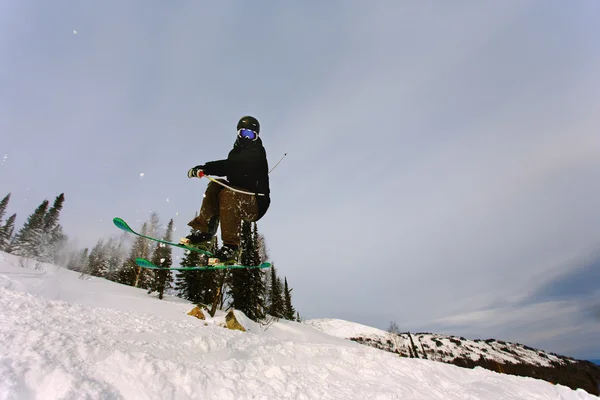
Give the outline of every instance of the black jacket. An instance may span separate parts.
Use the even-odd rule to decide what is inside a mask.
[[[230,184],[235,187],[251,192],[265,194],[257,196],[258,210],[258,220],[263,217],[270,205],[270,194],[267,157],[260,137],[253,141],[245,139],[241,139],[238,137],[233,148],[229,153],[227,159],[208,162],[202,168],[207,175],[226,176]]]

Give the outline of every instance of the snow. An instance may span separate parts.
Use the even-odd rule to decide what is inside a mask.
[[[364,336],[387,338],[388,334],[386,331],[357,323],[336,319],[315,319],[306,321],[306,323],[320,330],[341,338],[348,338]]]
[[[261,324],[251,321],[237,310],[236,316],[247,332],[224,329],[224,312],[205,321],[186,315],[194,306],[183,300],[168,296],[162,301],[142,290],[87,276],[52,265],[33,262],[0,252],[0,399],[281,399],[597,399],[581,390],[576,391],[540,380],[504,375],[478,368],[471,370],[433,361],[404,358],[341,338],[358,327],[346,321],[334,320],[302,323],[282,321]],[[332,335],[314,327],[329,327]],[[373,328],[361,326],[361,330],[372,333]]]

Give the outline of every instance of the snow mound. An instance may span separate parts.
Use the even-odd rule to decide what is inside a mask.
[[[77,273],[54,267],[41,272],[11,265],[12,256],[3,255],[0,264],[0,399],[172,399],[467,399],[583,399],[598,399],[580,390],[576,391],[539,380],[502,375],[479,368],[472,370],[435,362],[403,358],[324,333],[306,324],[287,321],[274,321],[264,326],[249,322],[241,313],[235,313],[249,329],[245,332],[228,330],[221,326],[223,313],[205,321],[187,315],[193,304],[169,296],[162,301],[142,290],[96,278],[84,279]]]
[[[258,333],[264,332],[264,328],[260,325],[254,321],[248,318],[244,313],[237,310],[233,310],[233,315],[234,313],[235,318],[238,322],[247,332]]]
[[[338,319],[311,319],[303,322],[306,324],[331,335],[342,338],[349,338],[363,336],[372,336],[387,337],[388,333],[389,332],[357,323]]]

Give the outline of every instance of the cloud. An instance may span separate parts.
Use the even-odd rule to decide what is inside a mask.
[[[23,221],[43,199],[65,192],[67,199],[61,219],[67,233],[90,248],[101,237],[118,233],[109,221],[116,215],[131,221],[146,220],[153,209],[164,221],[173,218],[181,236],[200,205],[205,182],[185,178],[188,167],[226,156],[233,142],[237,117],[250,113],[259,116],[271,167],[286,151],[289,155],[271,175],[272,205],[259,225],[279,270],[294,288],[294,303],[304,317],[340,316],[384,328],[394,319],[413,331],[435,321],[472,332],[471,323],[484,333],[488,323],[499,335],[504,327],[527,336],[527,320],[556,306],[565,318],[539,322],[547,332],[558,332],[568,324],[588,325],[586,319],[568,320],[569,309],[581,309],[572,290],[549,286],[530,299],[541,284],[571,268],[567,262],[595,245],[600,229],[597,220],[600,195],[600,137],[597,133],[597,111],[600,104],[600,63],[595,15],[582,4],[557,7],[542,1],[495,2],[460,4],[341,1],[263,6],[238,2],[165,4],[149,8],[145,2],[68,2],[30,7],[21,2],[2,2],[0,37],[1,67],[0,119],[6,163],[0,171],[3,186],[14,193],[9,209]]]
[[[583,298],[596,294],[600,295],[600,251],[597,251],[585,260],[569,266],[558,275],[543,283],[526,301],[532,302],[557,299],[574,298]]]
[[[485,309],[465,314],[459,314],[443,318],[427,324],[425,330],[430,331],[481,339],[492,338],[520,343],[553,352],[557,352],[582,359],[587,359],[600,353],[600,324],[596,321],[592,321],[582,313],[579,302],[572,300],[550,301],[526,305],[513,304],[498,308]]]
[[[530,292],[524,295],[506,298],[496,304],[482,304],[477,311],[447,316],[433,321],[427,325],[430,330],[446,332],[450,334],[460,334],[474,338],[493,337],[537,346],[546,349],[552,349],[559,346],[572,355],[585,359],[600,353],[600,311],[599,264],[598,252],[594,252],[589,258],[570,263],[565,267],[561,268],[545,280],[540,279]]]

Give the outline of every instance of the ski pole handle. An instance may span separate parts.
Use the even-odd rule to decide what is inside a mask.
[[[187,173],[188,178],[195,178],[193,177],[202,178],[204,175],[204,171],[203,171],[201,166],[195,166],[197,167],[190,168]]]

